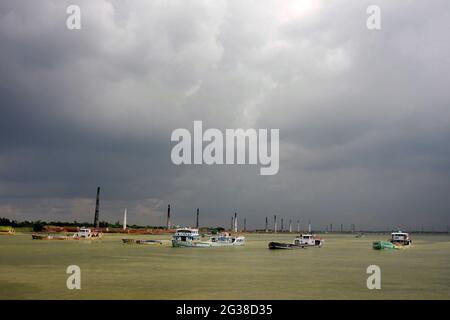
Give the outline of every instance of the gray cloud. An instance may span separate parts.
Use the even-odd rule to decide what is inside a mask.
[[[369,31],[365,26],[369,2],[342,1],[332,4],[321,1],[118,1],[13,1],[0,3],[0,67],[2,71],[0,83],[0,217],[87,220],[92,216],[96,185],[102,185],[102,217],[111,221],[119,219],[124,208],[128,207],[130,223],[163,224],[166,205],[172,203],[175,223],[193,224],[195,208],[201,207],[203,224],[227,226],[234,210],[253,227],[263,226],[265,216],[277,215],[290,219],[312,220],[317,227],[354,223],[364,228],[433,226],[443,228],[450,223],[450,146],[450,100],[447,87],[450,80],[450,47],[448,40],[450,9],[445,1],[378,1],[382,11],[382,31]],[[280,173],[275,176],[259,176],[259,170],[252,166],[176,167],[170,161],[170,135],[173,129],[183,127],[192,130],[193,120],[203,120],[205,127],[226,128],[280,128]],[[74,2],[82,8],[82,31],[70,31],[65,28],[66,7]]]

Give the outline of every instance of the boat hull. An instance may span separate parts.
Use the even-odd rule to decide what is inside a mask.
[[[123,243],[130,244],[150,245],[161,245],[164,243],[160,240],[153,240],[147,239],[149,240],[137,239],[122,239]]]
[[[172,246],[175,247],[218,247],[239,246],[244,246],[246,242],[233,243],[227,242],[223,242],[203,241],[186,241],[172,240]]]
[[[212,246],[211,243],[204,241],[206,242],[198,241],[186,241],[176,240],[172,240],[172,246],[175,247],[210,247]]]
[[[60,236],[46,235],[32,234],[32,239],[39,240],[71,240],[72,238],[73,237],[64,236]]]
[[[41,234],[32,234],[32,239],[37,240],[96,240],[101,238],[101,236],[84,237],[64,236],[49,235]]]
[[[268,248],[271,249],[282,249],[289,250],[300,249],[304,249],[308,246],[302,245],[297,245],[290,243],[283,243],[275,242],[271,242],[268,244]]]
[[[372,245],[373,249],[377,250],[390,249],[397,249],[397,246],[390,242],[386,241],[374,241]]]

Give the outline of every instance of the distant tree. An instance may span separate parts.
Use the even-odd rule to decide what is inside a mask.
[[[99,227],[103,228],[107,228],[109,225],[109,223],[105,221],[100,221],[99,223]]]
[[[44,225],[39,221],[38,221],[34,223],[33,227],[33,231],[36,232],[41,232],[43,229]]]
[[[0,218],[0,226],[11,226],[12,222],[13,221],[11,221],[7,218],[2,218],[4,217]]]

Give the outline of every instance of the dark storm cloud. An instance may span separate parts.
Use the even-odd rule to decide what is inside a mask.
[[[234,210],[253,227],[262,227],[265,217],[276,213],[287,221],[301,219],[303,226],[310,219],[317,226],[333,223],[373,228],[443,226],[449,224],[450,160],[450,101],[447,87],[450,80],[450,46],[447,42],[450,10],[446,1],[419,2],[381,1],[382,30],[370,31],[365,27],[369,2],[343,1],[334,4],[318,1],[126,1],[14,1],[0,3],[0,91],[1,103],[0,138],[0,217],[91,220],[96,185],[102,185],[102,215],[104,219],[117,220],[127,206],[131,223],[161,224],[167,202],[172,204],[176,223],[191,224],[196,208],[200,206],[203,224],[227,226]],[[261,176],[255,166],[176,167],[170,161],[170,133],[177,128],[192,129],[193,120],[202,120],[206,128],[280,128],[280,170],[277,176]],[[72,32],[65,27],[66,9],[69,4],[79,4],[82,11],[82,30]]]

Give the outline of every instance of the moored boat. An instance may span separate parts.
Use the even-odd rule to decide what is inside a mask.
[[[67,235],[59,235],[45,234],[41,234],[33,233],[32,235],[32,239],[39,240],[94,240],[99,239],[104,235],[100,232],[92,231],[91,229],[87,228],[80,228],[80,230],[71,236]]]
[[[197,229],[189,228],[184,228],[180,229],[177,229],[175,233],[172,238],[172,247],[207,247],[230,246],[241,246],[245,245],[245,237],[232,235],[228,233],[222,233],[217,235],[211,236],[209,240],[202,241]]]
[[[211,237],[209,242],[211,243],[211,246],[241,246],[245,245],[245,237],[243,236],[236,236],[232,235],[229,233],[220,233],[222,234],[215,235]]]
[[[189,228],[180,228],[182,229],[177,229],[172,238],[172,246],[175,247],[199,247],[204,246],[200,240],[200,236],[198,230],[199,229]]]
[[[39,240],[68,240],[72,238],[68,236],[63,236],[47,234],[32,234],[32,239]]]
[[[12,227],[8,226],[0,226],[0,235],[13,235],[15,234],[15,230]]]
[[[92,231],[91,229],[82,227],[84,228],[80,228],[80,230],[72,236],[73,240],[89,239],[91,240],[100,239],[103,235],[103,233],[102,232]]]
[[[122,239],[123,243],[127,244],[131,244],[150,245],[162,245],[163,243],[164,242],[160,240],[144,239]]]

